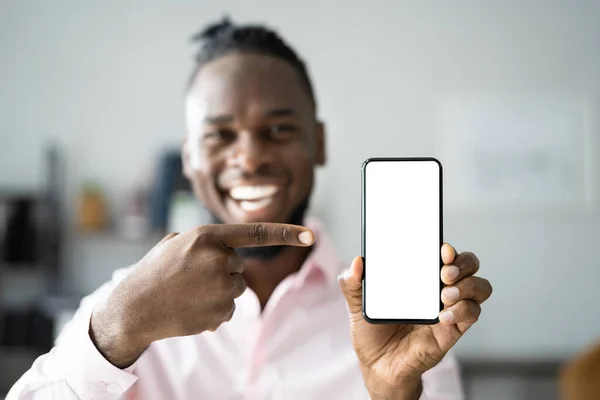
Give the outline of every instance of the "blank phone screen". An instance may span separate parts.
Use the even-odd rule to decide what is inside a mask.
[[[441,165],[436,159],[373,159],[363,164],[363,255],[365,262],[363,303],[365,316],[372,320],[432,321],[436,319],[440,311],[440,275],[441,261],[440,248],[442,240],[441,207]]]

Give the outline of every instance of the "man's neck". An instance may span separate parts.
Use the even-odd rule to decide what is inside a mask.
[[[287,276],[300,270],[311,250],[311,247],[288,247],[274,258],[269,260],[251,259],[245,259],[245,270],[243,274],[249,288],[256,293],[263,311],[273,292],[280,282],[284,280]]]

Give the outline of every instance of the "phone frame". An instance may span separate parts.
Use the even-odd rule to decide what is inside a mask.
[[[365,188],[366,180],[366,168],[369,163],[378,162],[435,162],[439,168],[439,223],[440,229],[439,246],[440,274],[443,263],[441,256],[441,248],[443,244],[443,168],[441,162],[437,159],[433,157],[383,157],[381,158],[370,158],[364,161],[361,167],[361,254],[363,263],[362,286],[362,314],[364,319],[371,324],[412,324],[431,325],[439,323],[439,317],[432,319],[375,319],[369,318],[366,312],[366,298],[365,294],[367,263],[365,252],[366,234],[365,236],[366,222],[366,192]],[[440,295],[439,302],[439,312],[443,310],[444,305],[441,299],[441,292],[444,286],[440,275],[439,280],[439,291]]]

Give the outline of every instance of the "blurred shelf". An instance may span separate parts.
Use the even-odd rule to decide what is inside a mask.
[[[39,310],[47,316],[54,318],[61,313],[65,312],[69,313],[77,310],[83,297],[81,296],[68,296],[70,295],[62,296],[57,295],[55,296],[43,296],[39,304]]]
[[[31,366],[36,359],[41,355],[40,351],[30,347],[26,347],[18,346],[14,347],[0,346],[0,393],[8,392],[8,391],[12,386]]]
[[[10,263],[0,262],[0,267],[3,277],[18,279],[38,278],[49,273],[43,264],[36,263],[36,264],[29,263],[25,264],[16,264]]]
[[[38,188],[28,188],[8,187],[0,187],[0,199],[13,198],[20,198],[24,197],[31,198],[39,198],[44,196],[45,192]]]
[[[161,240],[163,235],[156,233],[150,233],[141,237],[131,238],[126,236],[115,230],[109,230],[105,231],[92,232],[80,231],[70,231],[67,240],[77,243],[96,242],[101,242],[108,243],[117,242],[126,245],[145,244],[149,242],[155,242]]]
[[[538,377],[543,378],[556,376],[568,358],[528,359],[520,359],[516,358],[512,359],[495,358],[464,358],[459,358],[459,362],[463,375],[468,376],[492,376],[496,377],[505,376],[517,376]]]
[[[49,272],[42,268],[26,269],[25,268],[19,269],[8,268],[1,266],[2,270],[0,273],[0,302],[4,310],[19,308],[19,309],[28,307],[35,303],[47,289],[48,285]]]
[[[15,356],[29,355],[33,355],[40,354],[38,350],[31,346],[24,346],[20,345],[16,346],[12,346],[0,345],[0,360],[4,361],[4,357]]]
[[[43,264],[36,262],[12,262],[0,261],[0,267],[9,271],[35,271],[43,267]]]

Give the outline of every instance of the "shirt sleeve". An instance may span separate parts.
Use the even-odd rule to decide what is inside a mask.
[[[115,272],[111,281],[105,284],[93,293],[83,299],[73,318],[65,325],[58,337],[54,346],[50,352],[37,358],[30,369],[15,383],[7,395],[6,400],[36,400],[40,399],[49,400],[115,400],[121,398],[137,380],[136,376],[132,374],[133,366],[123,370],[116,367],[106,360],[98,351],[89,336],[89,324],[92,311],[99,302],[107,298],[119,281],[129,272],[132,267]]]
[[[423,384],[423,392],[419,400],[464,400],[464,394],[458,361],[452,352],[448,352],[443,360],[436,366],[424,374],[422,378]]]

